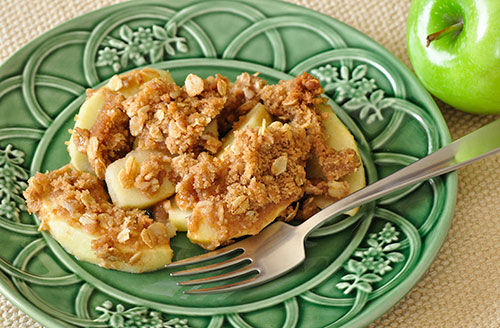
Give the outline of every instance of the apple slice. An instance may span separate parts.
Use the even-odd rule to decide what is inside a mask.
[[[144,68],[140,70],[134,70],[120,75],[116,75],[111,78],[106,86],[111,90],[117,92],[121,94],[127,98],[134,95],[138,93],[143,84],[156,78],[160,78],[165,79],[171,83],[175,83],[168,71],[157,69],[148,68]]]
[[[156,154],[163,154],[157,151],[133,150],[125,157],[116,161],[109,165],[106,171],[105,178],[109,194],[114,204],[123,208],[139,208],[141,209],[149,207],[169,197],[175,193],[175,185],[167,178],[171,167],[166,167],[167,173],[162,182],[158,191],[151,196],[147,195],[134,186],[127,188],[123,186],[120,180],[120,172],[126,168],[127,161],[130,157],[134,157],[139,166],[147,160],[149,156]]]
[[[171,262],[173,253],[169,243],[157,245],[154,248],[144,247],[140,250],[140,256],[133,264],[118,260],[114,261],[108,259],[106,260],[98,257],[95,251],[92,247],[92,242],[99,237],[89,233],[80,227],[71,223],[68,219],[57,215],[52,210],[56,207],[47,200],[44,200],[44,210],[51,217],[44,219],[47,223],[50,233],[54,239],[58,241],[67,252],[73,255],[79,260],[89,262],[107,268],[134,273],[139,273],[157,270],[162,268]],[[134,254],[138,252],[127,245],[121,245],[117,247],[120,252]]]
[[[210,250],[217,248],[220,244],[217,231],[210,223],[208,219],[206,219],[199,222],[198,223],[195,228],[191,227],[191,228],[187,230],[187,236],[191,242],[199,245],[205,249]],[[189,217],[186,219],[189,220]]]
[[[359,151],[354,137],[337,116],[330,105],[324,104],[326,105],[319,105],[318,108],[321,112],[329,114],[327,120],[323,122],[327,138],[326,140],[328,145],[335,150],[339,150],[347,148],[354,149],[359,157]],[[364,165],[361,165],[358,170],[342,179],[343,180],[348,182],[350,194],[362,188],[366,185]],[[324,178],[321,168],[316,158],[313,157],[307,164],[307,176],[313,178]],[[322,196],[315,196],[316,204],[322,209],[332,204],[335,201],[326,196],[320,195]],[[358,208],[355,208],[348,212],[349,215],[353,215],[357,212]]]
[[[234,128],[226,134],[222,141],[223,144],[217,156],[221,158],[234,141],[234,135],[235,131],[248,127],[259,127],[263,124],[268,125],[272,122],[272,118],[265,108],[263,104],[258,104],[244,116],[243,116],[234,124]],[[187,221],[192,213],[192,209],[180,209],[174,197],[170,199],[170,207],[168,211],[168,216],[171,223],[176,227],[178,231],[187,231]],[[215,240],[217,240],[217,233],[206,220],[197,226],[196,231],[188,232],[188,237],[200,245],[210,244]],[[217,135],[217,125],[213,122],[207,127],[206,131]],[[277,214],[271,220],[271,221],[280,214],[283,209],[280,208]]]
[[[271,204],[258,210],[256,217],[258,218],[252,226],[246,229],[241,229],[233,227],[227,227],[229,237],[219,235],[219,231],[213,226],[210,219],[205,216],[196,223],[190,222],[190,217],[187,218],[187,226],[189,227],[187,235],[190,241],[199,245],[208,250],[212,250],[220,246],[223,242],[244,236],[258,234],[263,229],[277,218],[294,200],[284,200],[277,204]],[[196,215],[200,215],[201,214],[192,212]],[[200,209],[196,208],[193,210],[196,211]]]
[[[106,87],[102,87],[90,96],[81,107],[75,123],[75,128],[81,128],[90,130],[96,121],[100,110],[105,105],[107,92],[111,92]],[[68,150],[71,160],[71,164],[77,169],[84,172],[90,172],[92,171],[90,163],[86,154],[79,151],[73,140],[73,136],[72,134],[68,146]]]
[[[141,70],[136,70],[120,75],[116,75],[104,86],[98,89],[85,101],[76,117],[75,128],[80,128],[90,130],[96,122],[99,113],[105,104],[109,95],[115,92],[127,97],[135,95],[143,84],[155,78],[163,78],[172,83],[174,82],[168,71],[158,70],[149,68],[145,68]],[[84,172],[92,172],[90,163],[86,154],[79,151],[73,141],[73,134],[69,141],[68,150],[71,160],[71,164],[77,169]]]
[[[22,193],[26,199],[29,211],[37,215],[41,222],[39,230],[48,230],[52,236],[56,240],[70,253],[81,260],[96,264],[102,267],[138,273],[162,268],[172,260],[172,251],[170,247],[170,238],[175,235],[175,228],[167,222],[151,221],[143,210],[125,210],[111,204],[105,190],[104,184],[94,176],[88,173],[78,171],[69,165],[64,167],[44,174],[38,173],[28,181],[30,186]],[[51,183],[56,180],[60,183]]]
[[[187,223],[186,221],[188,217],[192,214],[192,210],[186,209],[182,209],[180,208],[175,200],[175,196],[170,199],[170,207],[168,211],[168,218],[171,223],[176,227],[177,231],[187,231]]]
[[[181,209],[178,205],[174,196],[169,200],[170,204],[167,212],[169,221],[176,227],[177,231],[187,231],[187,225],[186,220],[192,213],[192,209]],[[209,134],[213,136],[218,136],[218,127],[217,120],[213,120],[205,129],[205,134]]]
[[[267,127],[272,121],[272,117],[267,111],[264,105],[259,103],[260,104],[255,105],[254,108],[244,115],[233,125],[233,129],[226,134],[222,140],[222,146],[217,156],[221,159],[223,157],[225,152],[231,145],[234,141],[234,135],[235,131],[242,129],[246,127],[254,127],[254,128],[262,126],[264,119]]]
[[[209,250],[218,247],[223,240],[227,240],[226,236],[219,236],[220,232],[218,228],[212,225],[212,220],[198,212],[204,212],[202,208],[195,208],[194,212],[181,210],[172,201],[173,215],[171,220],[187,220],[188,234],[188,238],[193,242]],[[326,112],[330,114],[328,120],[324,122],[328,145],[334,149],[338,150],[347,148],[358,149],[355,141],[352,135],[337,117],[330,107],[326,105],[319,108],[321,112]],[[273,221],[294,201],[292,200],[286,200],[276,204],[272,204],[260,209],[257,213],[258,218],[255,224],[251,228],[243,229],[234,229],[229,226],[229,239],[237,238],[246,235],[256,234]],[[259,104],[246,115],[239,120],[235,127],[223,140],[224,148],[220,151],[219,156],[224,156],[224,152],[229,148],[234,141],[234,131],[250,126],[255,127],[260,127],[265,119],[268,124],[272,122],[272,118],[267,112],[264,106]],[[359,170],[345,178],[349,183],[351,193],[361,188],[365,185],[364,169],[361,166]],[[311,164],[308,168],[311,172],[307,173],[313,177],[323,177],[322,171],[317,160],[312,160]],[[333,200],[325,196],[318,196],[316,199],[318,205],[323,208],[333,203]],[[197,216],[197,222],[190,222],[190,218],[191,214]],[[349,211],[352,216],[358,209]]]

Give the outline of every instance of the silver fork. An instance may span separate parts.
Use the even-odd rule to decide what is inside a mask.
[[[274,279],[288,272],[304,261],[306,256],[304,242],[308,235],[316,228],[332,217],[393,192],[404,187],[457,169],[470,163],[491,155],[500,152],[500,119],[479,129],[402,169],[340,200],[316,214],[300,225],[294,226],[281,222],[275,222],[256,235],[220,249],[201,255],[171,263],[168,268],[194,264],[226,256],[233,255],[231,259],[201,267],[171,273],[172,276],[184,276],[209,272],[236,266],[241,268],[222,274],[176,283],[181,286],[198,285],[236,278],[244,279],[236,282],[214,287],[190,290],[184,292],[191,294],[223,292],[254,286]]]

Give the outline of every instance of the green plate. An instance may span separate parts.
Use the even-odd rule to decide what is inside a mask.
[[[306,243],[307,259],[301,266],[279,279],[249,290],[206,296],[187,296],[166,270],[138,275],[112,271],[79,261],[66,253],[48,234],[38,232],[36,219],[28,214],[21,195],[28,177],[36,172],[58,168],[70,161],[64,145],[75,114],[85,98],[85,89],[100,85],[115,73],[146,65],[170,70],[178,84],[191,72],[204,76],[220,73],[234,79],[241,71],[258,72],[271,83],[291,78],[306,70],[318,77],[330,97],[333,108],[357,139],[365,166],[368,181],[372,182],[449,143],[449,133],[436,105],[408,69],[391,54],[369,38],[332,18],[286,3],[270,1],[200,1],[151,0],[125,3],[99,10],[61,25],[28,44],[2,65],[0,75],[0,289],[17,306],[47,327],[325,327],[360,327],[368,324],[384,313],[411,289],[426,271],[442,244],[451,223],[456,195],[456,175],[433,179],[364,206],[355,217],[338,217],[314,233]],[[189,243],[183,233],[172,240],[176,259],[200,253],[200,248]]]

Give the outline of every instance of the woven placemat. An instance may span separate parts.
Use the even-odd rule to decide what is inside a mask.
[[[392,309],[369,327],[500,327],[500,253],[498,249],[500,242],[500,157],[497,156],[459,170],[459,193],[454,221],[445,244],[428,272],[415,288]],[[122,1],[118,0],[0,0],[0,63],[27,42],[58,24],[87,12]],[[409,66],[405,38],[405,26],[410,0],[287,0],[318,11],[336,18],[356,28],[379,42]],[[448,106],[438,102],[454,140],[496,118],[495,116],[476,116],[456,111]],[[17,309],[5,297],[0,296],[0,327],[40,327],[37,323]]]

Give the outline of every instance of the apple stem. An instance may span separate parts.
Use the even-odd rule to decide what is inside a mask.
[[[435,40],[437,40],[450,33],[458,31],[459,33],[462,29],[464,24],[463,20],[460,21],[441,30],[437,32],[431,34],[427,36],[427,40],[426,47],[429,47],[430,43]]]

